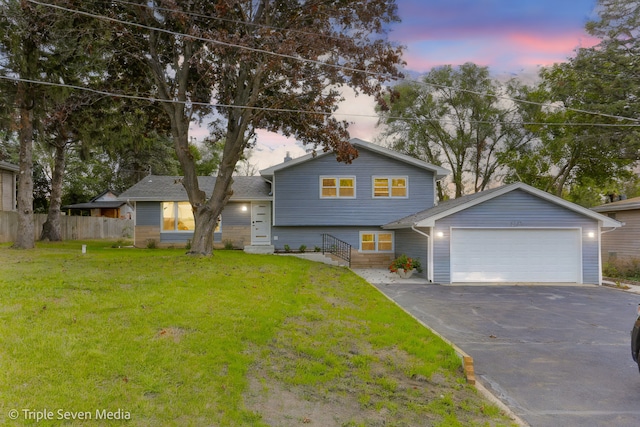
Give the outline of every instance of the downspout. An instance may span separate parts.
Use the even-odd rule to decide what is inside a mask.
[[[426,237],[428,241],[427,267],[427,279],[431,284],[433,281],[433,248],[432,241],[429,235],[417,229],[414,223],[411,227],[412,230],[417,233]]]

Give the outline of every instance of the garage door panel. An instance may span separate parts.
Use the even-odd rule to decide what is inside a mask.
[[[451,282],[579,282],[581,269],[580,232],[576,229],[453,229],[451,235]]]

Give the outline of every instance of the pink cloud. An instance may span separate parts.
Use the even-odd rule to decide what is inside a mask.
[[[499,37],[487,36],[458,40],[445,40],[410,44],[407,49],[404,56],[407,63],[407,68],[414,71],[425,72],[436,66],[448,64],[455,65],[471,62],[484,66],[489,66],[491,70],[497,72],[508,71],[534,65],[541,66],[546,66],[565,61],[574,54],[576,47],[592,47],[600,41],[596,38],[586,35],[582,32],[577,31],[569,34],[555,35],[542,35],[520,32],[512,32],[506,33]]]
[[[565,54],[573,52],[577,47],[592,47],[598,43],[599,39],[584,34],[582,33],[566,34],[560,37],[554,36],[544,37],[525,33],[513,33],[506,35],[506,39],[515,47],[519,48],[523,48],[525,52],[529,52],[537,54],[545,53],[554,54]]]

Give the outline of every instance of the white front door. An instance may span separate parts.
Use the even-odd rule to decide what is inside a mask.
[[[251,245],[267,245],[271,244],[270,228],[271,226],[271,210],[270,202],[252,202],[252,209],[251,214],[252,226]]]

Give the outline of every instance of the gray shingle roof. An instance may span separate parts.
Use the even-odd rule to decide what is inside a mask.
[[[95,202],[91,202],[81,203],[63,206],[62,207],[63,210],[68,209],[113,209],[118,208],[125,204],[125,201],[97,201]]]
[[[602,213],[619,211],[628,210],[640,209],[640,197],[636,197],[628,199],[610,203],[591,208],[593,211]]]
[[[146,177],[136,184],[121,194],[117,199],[125,201],[184,201],[188,200],[187,194],[181,182],[182,177],[178,176],[167,176],[151,175]],[[232,185],[233,194],[230,200],[267,200],[271,199],[270,192],[270,185],[262,177],[256,176],[239,176],[233,178],[234,181]],[[199,186],[207,195],[211,195],[217,177],[205,176],[207,177],[198,177]]]
[[[15,172],[19,172],[20,169],[18,165],[14,165],[14,164],[3,161],[0,161],[0,169]]]

